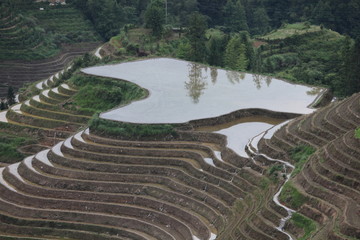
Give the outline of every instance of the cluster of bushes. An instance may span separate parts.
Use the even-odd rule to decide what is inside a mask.
[[[313,147],[305,145],[299,145],[292,149],[289,153],[291,158],[295,163],[295,168],[292,173],[292,177],[293,176],[300,172],[303,166],[308,160],[311,155],[316,151]]]
[[[283,189],[280,194],[279,199],[281,202],[286,203],[286,205],[293,209],[299,209],[307,200],[308,202],[308,198],[300,193],[292,184],[291,181],[288,181],[283,187]]]
[[[314,221],[298,213],[293,213],[293,214],[290,221],[297,227],[303,229],[303,235],[297,240],[304,240],[309,239],[309,238],[313,232],[317,229],[317,227]]]
[[[102,119],[96,114],[90,121],[89,126],[91,131],[93,131],[98,134],[116,138],[121,139],[129,139],[133,140],[146,139],[157,139],[172,138],[177,136],[176,132],[173,125],[167,124],[140,124],[126,123],[108,120]]]

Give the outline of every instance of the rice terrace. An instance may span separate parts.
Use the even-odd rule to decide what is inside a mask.
[[[159,0],[134,1],[116,0],[70,0],[64,1],[0,0],[0,239],[177,240],[349,240],[360,239],[360,51],[358,16],[360,5],[355,1],[342,2],[325,0],[295,2],[268,0],[261,1]]]

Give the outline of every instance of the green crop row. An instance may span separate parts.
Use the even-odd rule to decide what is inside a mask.
[[[119,122],[108,120],[102,119],[97,115],[91,119],[89,124],[90,130],[102,135],[108,136],[121,139],[160,139],[168,137],[176,137],[176,132],[173,125],[167,124],[136,124]]]

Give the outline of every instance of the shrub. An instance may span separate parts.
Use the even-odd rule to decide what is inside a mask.
[[[358,128],[355,132],[355,137],[359,139],[360,139],[360,128]]]
[[[280,201],[285,203],[291,208],[295,209],[299,209],[308,199],[307,197],[303,195],[292,185],[290,181],[289,180],[284,186],[279,197]]]
[[[293,213],[292,217],[291,218],[291,222],[296,226],[303,229],[304,231],[304,233],[302,237],[297,240],[303,240],[310,239],[308,238],[312,235],[310,234],[315,231],[317,227],[314,221],[298,213]]]
[[[294,160],[295,164],[295,168],[293,171],[292,176],[293,176],[300,172],[303,166],[308,160],[311,155],[315,152],[315,149],[312,147],[304,145],[299,145],[289,151],[291,159]]]
[[[26,156],[17,150],[18,147],[23,146],[27,144],[36,143],[34,142],[36,141],[26,137],[19,137],[15,135],[0,132],[0,162],[8,163],[12,163],[20,161]]]

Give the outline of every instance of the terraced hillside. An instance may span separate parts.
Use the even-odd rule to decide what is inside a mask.
[[[16,235],[23,237],[49,238],[66,237],[73,239],[82,239],[86,237],[92,239],[216,239],[262,239],[287,239],[287,236],[275,229],[275,224],[286,214],[275,207],[271,200],[276,188],[260,173],[264,171],[263,167],[254,164],[251,160],[238,157],[235,153],[225,147],[225,139],[222,135],[189,131],[178,131],[178,137],[172,141],[133,141],[110,139],[87,130],[79,133],[58,144],[50,150],[45,150],[18,163],[1,169],[1,199],[1,233],[3,237]]]
[[[6,115],[7,120],[11,127],[24,126],[43,132],[51,145],[56,141],[62,141],[50,150],[45,150],[30,157],[19,163],[10,165],[1,169],[1,189],[0,232],[2,237],[34,237],[40,239],[67,237],[71,239],[83,239],[87,237],[91,239],[215,239],[236,239],[240,236],[249,239],[287,239],[286,235],[275,229],[279,220],[287,214],[270,201],[278,188],[262,173],[266,171],[266,166],[258,165],[249,159],[240,157],[226,147],[225,137],[218,134],[178,130],[177,137],[170,141],[137,141],[112,139],[94,131],[82,131],[72,137],[72,133],[86,122],[87,116],[81,116],[65,109],[59,110],[59,105],[78,91],[65,83],[56,88],[44,90],[40,94],[10,109]],[[36,87],[47,89],[51,84],[51,79],[38,83]]]
[[[20,15],[18,11],[1,4],[0,33],[1,38],[0,45],[0,81],[2,84],[0,87],[0,97],[6,96],[7,86],[12,86],[16,89],[22,87],[24,83],[30,83],[41,79],[45,79],[49,77],[62,69],[67,65],[76,57],[93,50],[100,44],[101,39],[94,29],[92,25],[83,15],[80,11],[70,6],[65,6],[49,8],[47,4],[45,5],[40,3],[34,4],[33,9],[22,10]],[[42,6],[47,8],[43,11],[38,10]]]
[[[291,160],[286,152],[298,145],[307,145],[316,148],[317,150],[297,175],[292,178],[290,182],[293,189],[292,193],[284,194],[285,203],[317,222],[319,227],[311,239],[360,239],[360,196],[359,181],[360,167],[359,163],[360,155],[360,140],[355,137],[355,130],[360,124],[360,94],[356,94],[340,102],[334,102],[310,115],[297,118],[279,131],[275,133],[271,140],[261,140],[260,149],[273,157]],[[302,198],[295,207],[294,198]]]
[[[0,97],[6,96],[7,90],[7,85],[15,87],[17,89],[23,86],[24,83],[31,83],[37,81],[41,79],[45,79],[65,68],[66,66],[70,65],[71,61],[75,58],[95,49],[99,43],[83,43],[79,44],[75,44],[64,46],[62,52],[58,55],[54,57],[42,60],[31,61],[31,63],[26,61],[0,61],[0,81],[7,84],[0,87]]]
[[[64,83],[57,87],[44,90],[39,94],[24,102],[18,104],[10,108],[5,114],[3,121],[8,122],[3,126],[13,130],[28,133],[39,138],[40,146],[36,145],[24,146],[21,151],[28,154],[36,152],[45,147],[54,145],[59,141],[69,136],[75,132],[81,127],[85,125],[90,118],[91,114],[92,113],[82,114],[76,111],[67,110],[62,107],[73,95],[77,93],[77,89]],[[38,87],[45,87],[51,84],[51,80],[46,80],[48,81],[39,82]]]

